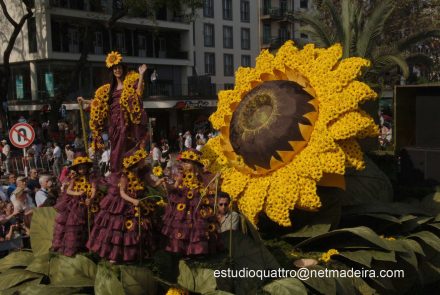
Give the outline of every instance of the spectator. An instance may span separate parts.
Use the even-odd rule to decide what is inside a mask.
[[[154,141],[151,145],[152,161],[153,159],[152,163],[153,167],[160,165],[160,161],[162,157],[162,155],[161,151],[155,142]]]
[[[11,173],[13,174],[9,174],[8,179],[7,196],[9,200],[10,198],[12,193],[16,188],[16,178],[15,174]]]
[[[16,213],[24,213],[24,222],[27,227],[30,227],[30,220],[32,213],[33,208],[35,208],[35,206],[33,202],[22,187],[17,187],[16,189],[11,196],[11,201],[13,205],[15,214]]]
[[[51,176],[47,175],[42,175],[41,177],[40,175],[39,181],[41,188],[36,194],[35,197],[35,199],[37,207],[41,207],[48,197],[48,190],[52,185],[52,180]]]
[[[110,147],[108,143],[109,142],[105,143],[105,148],[101,156],[101,158],[99,162],[100,172],[101,170],[101,175],[105,175],[108,170],[109,172],[110,151]]]
[[[202,148],[206,142],[205,143],[204,137],[200,137],[200,135],[197,135],[196,138],[196,150],[201,151]]]
[[[79,134],[76,135],[76,136],[73,144],[74,148],[76,151],[84,149],[84,143]]]
[[[4,155],[3,158],[3,163],[5,171],[5,175],[8,175],[9,173],[9,163],[11,151],[11,149],[7,142],[8,141],[4,139],[1,141],[2,145],[2,154]]]
[[[61,165],[61,149],[58,144],[59,143],[54,143],[55,149],[54,147],[53,154],[53,174],[57,177],[59,177],[60,173]]]
[[[184,140],[185,138],[184,145],[185,149],[191,149],[192,147],[192,136],[190,132],[191,131],[186,131],[184,135],[183,136]]]
[[[74,152],[71,147],[70,145],[66,145],[65,147],[66,161],[70,164],[68,165],[72,164],[74,156]]]
[[[163,142],[161,148],[162,157],[161,158],[161,162],[162,168],[165,168],[167,166],[170,159],[170,148],[167,140],[163,140]]]
[[[36,168],[32,168],[30,172],[30,176],[27,182],[27,188],[29,189],[32,199],[34,199],[35,194],[38,190],[40,188],[38,171]]]
[[[217,219],[220,226],[219,229],[219,233],[224,232],[230,230],[238,230],[239,222],[239,215],[237,212],[230,210],[230,196],[226,193],[220,191],[218,198],[218,208]]]
[[[184,147],[184,139],[181,132],[179,132],[178,140],[179,152],[182,152]]]
[[[0,189],[0,202],[3,202],[1,201],[5,202],[9,199],[8,198],[4,191],[3,190],[2,186]]]
[[[15,226],[14,226],[16,222],[15,218],[18,214],[18,212],[14,212],[14,209],[12,203],[8,202],[0,202],[0,242],[13,238],[13,233]]]

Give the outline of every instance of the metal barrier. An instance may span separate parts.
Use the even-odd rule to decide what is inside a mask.
[[[43,171],[46,173],[53,173],[53,164],[47,157],[43,156],[34,157],[30,160],[23,157],[16,156],[9,159],[9,163],[8,167],[10,173],[13,173],[17,175],[21,175],[25,174],[25,167],[27,166],[29,171],[34,168],[38,169],[39,171]],[[4,168],[5,162],[2,162],[3,172],[6,172],[6,169]],[[61,163],[65,163],[64,155],[62,155]],[[61,169],[63,167],[60,167],[60,171]]]

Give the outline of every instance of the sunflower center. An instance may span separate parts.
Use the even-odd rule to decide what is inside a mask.
[[[273,102],[271,96],[265,94],[260,95],[256,95],[250,98],[244,111],[240,117],[244,127],[249,130],[256,130],[263,127],[270,122],[271,117],[274,112],[274,107]]]
[[[295,82],[282,80],[264,82],[247,93],[238,106],[233,114],[230,125],[230,142],[236,154],[241,156],[247,166],[255,170],[262,167],[265,171],[276,169],[275,164],[279,166],[286,164],[307,145],[314,121],[310,122],[304,115],[318,111],[310,102],[314,98]]]

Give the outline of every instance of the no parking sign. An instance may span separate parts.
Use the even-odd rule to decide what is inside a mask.
[[[33,142],[35,138],[35,134],[34,130],[32,126],[26,123],[18,123],[13,126],[12,127],[9,132],[9,138],[12,144],[13,145],[18,148],[25,148],[31,145]]]

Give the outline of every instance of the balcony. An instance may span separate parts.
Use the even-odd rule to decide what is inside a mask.
[[[288,10],[284,8],[264,8],[263,7],[261,16],[265,19],[269,19],[281,21],[288,21],[287,16],[293,14],[293,10]]]

